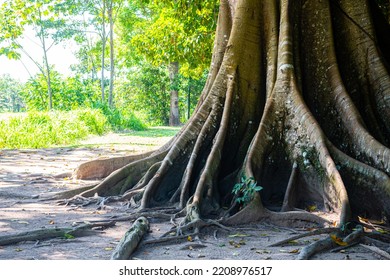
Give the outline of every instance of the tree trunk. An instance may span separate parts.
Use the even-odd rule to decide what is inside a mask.
[[[376,29],[385,26],[374,26],[368,1],[339,0],[335,1],[249,0],[221,0],[217,31],[209,77],[194,113],[190,120],[170,142],[156,151],[135,160],[122,161],[123,167],[119,168],[93,189],[82,192],[82,196],[93,196],[96,192],[101,196],[118,195],[138,201],[142,209],[173,206],[185,211],[188,224],[205,217],[224,217],[224,224],[247,223],[260,220],[298,226],[303,222],[323,223],[321,217],[327,213],[335,213],[337,225],[343,225],[358,215],[380,218],[390,218],[390,152],[389,148],[390,122],[390,81],[388,64],[385,59],[389,54],[389,49],[380,49],[382,38],[376,36]],[[316,215],[307,211],[295,211],[301,209],[316,209]]]
[[[101,64],[101,95],[102,101],[104,104],[105,100],[105,76],[104,72],[105,68],[105,61],[106,41],[106,25],[105,27],[106,0],[103,0],[102,2],[103,6],[102,11],[102,31],[101,35],[102,45]]]
[[[40,34],[39,34],[42,45],[43,52],[44,66],[42,67],[46,68],[46,73],[43,73],[46,79],[47,84],[48,98],[49,100],[48,105],[48,109],[51,110],[53,109],[52,91],[51,84],[51,76],[47,53],[48,49],[46,47],[46,42],[43,28],[45,27],[41,26],[40,27]],[[42,20],[41,13],[40,9],[39,11],[39,16],[41,21]]]
[[[170,95],[170,112],[169,125],[172,126],[179,126],[180,124],[179,107],[179,100],[177,84],[179,66],[178,62],[173,62],[169,64],[169,68],[170,88],[171,86]]]
[[[108,14],[109,21],[110,27],[110,72],[109,93],[109,106],[112,107],[113,105],[113,100],[114,80],[115,74],[114,53],[114,31],[113,10],[113,0],[111,0],[109,5]]]
[[[53,108],[53,103],[51,82],[51,78],[50,67],[48,63],[47,53],[46,49],[44,49],[44,57],[46,70],[46,75],[48,91],[49,104],[48,106],[49,110],[52,110]],[[45,46],[44,44],[43,47],[44,48],[45,48]]]

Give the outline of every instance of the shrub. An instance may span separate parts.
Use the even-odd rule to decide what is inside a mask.
[[[66,145],[78,143],[77,141],[86,137],[90,134],[102,134],[109,129],[106,118],[99,110],[85,109],[66,112],[62,111],[44,112],[31,112],[10,117],[8,119],[0,120],[0,148],[42,148],[57,145]]]

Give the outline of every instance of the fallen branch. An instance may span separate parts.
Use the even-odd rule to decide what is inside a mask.
[[[388,260],[390,260],[390,254],[383,250],[378,248],[379,247],[366,245],[364,244],[360,244],[360,246],[364,247],[364,248],[369,250],[375,253]]]
[[[188,237],[192,237],[194,235],[192,234],[188,234],[186,235],[178,235],[166,237],[162,237],[157,239],[154,239],[146,240],[141,243],[142,245],[155,244],[169,242],[181,240],[188,240]]]
[[[269,245],[269,247],[273,247],[277,246],[282,245],[289,242],[306,237],[311,236],[331,233],[337,231],[337,229],[333,228],[321,228],[319,229],[294,236],[291,237]]]
[[[144,235],[149,229],[149,224],[148,220],[144,217],[140,217],[135,221],[131,227],[125,234],[115,249],[111,256],[111,260],[125,260],[129,258],[132,253],[138,245]]]
[[[14,234],[5,235],[0,237],[0,245],[7,245],[16,243],[24,241],[33,241],[49,239],[54,238],[71,238],[81,236],[85,234],[89,230],[96,227],[106,227],[113,226],[116,222],[109,222],[107,223],[88,223],[72,228],[48,228],[30,231]]]
[[[298,260],[305,260],[309,259],[313,255],[323,251],[330,250],[338,246],[342,246],[344,248],[348,245],[356,242],[360,242],[361,238],[363,234],[363,227],[359,226],[353,232],[348,235],[343,239],[340,238],[336,235],[331,235],[325,238],[315,242],[303,248],[298,256]]]

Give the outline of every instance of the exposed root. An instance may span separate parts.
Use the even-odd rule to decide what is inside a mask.
[[[127,156],[102,159],[93,160],[79,165],[77,169],[75,169],[72,175],[74,178],[83,180],[98,179],[104,178],[106,177],[116,170],[123,167],[130,163],[147,157],[153,153],[151,152],[138,155],[133,155]]]
[[[101,197],[96,194],[95,196],[91,197],[84,197],[80,195],[73,196],[72,198],[63,200],[60,200],[56,203],[59,205],[66,205],[64,206],[73,205],[78,205],[84,207],[92,204],[96,204],[99,208],[102,208],[106,202],[115,201],[119,200],[121,198],[117,197]]]
[[[161,237],[157,239],[153,239],[145,240],[140,243],[140,246],[148,245],[153,244],[158,244],[163,243],[174,242],[183,240],[184,241],[188,240],[188,238],[193,236],[193,234],[188,234],[184,235],[178,235],[165,237]]]
[[[296,203],[296,197],[295,192],[297,191],[295,188],[296,183],[297,175],[299,171],[298,166],[296,162],[294,162],[293,165],[292,171],[287,185],[286,192],[283,203],[281,208],[281,212],[284,212],[289,211],[294,209],[293,205],[297,204]]]
[[[358,227],[355,231],[350,234],[343,239],[342,239],[337,236],[341,233],[338,232],[321,240],[315,242],[303,248],[297,258],[300,260],[304,260],[308,259],[315,254],[325,250],[329,250],[337,246],[343,246],[340,244],[345,244],[344,246],[349,244],[357,241],[362,237],[363,231],[363,227]]]
[[[375,246],[371,246],[363,244],[360,244],[361,247],[362,245],[362,247],[371,251],[388,260],[390,260],[390,254],[387,252]]]
[[[144,217],[139,217],[133,224],[130,228],[124,235],[116,247],[111,256],[111,260],[124,260],[129,259],[130,256],[136,248],[143,237],[149,229],[149,224],[148,220]]]
[[[249,204],[243,209],[234,215],[224,220],[223,224],[231,226],[234,225],[244,224],[261,221],[262,222],[267,222],[278,226],[299,227],[325,226],[330,224],[331,222],[314,214],[304,211],[276,212],[270,211],[262,206],[259,200],[259,197],[257,197]]]
[[[305,237],[318,235],[322,234],[331,233],[335,232],[337,230],[334,228],[321,228],[311,231],[307,232],[291,237],[269,245],[269,247],[279,246]]]
[[[79,195],[84,192],[92,189],[98,185],[96,184],[91,184],[93,185],[89,185],[66,191],[59,192],[53,193],[48,193],[40,194],[40,195],[36,197],[40,199],[39,200],[45,201],[46,200],[64,200],[69,199],[78,195]]]
[[[72,238],[80,236],[86,235],[91,229],[99,227],[110,227],[115,225],[115,222],[109,221],[111,222],[86,223],[73,228],[48,228],[31,231],[24,232],[16,234],[12,234],[4,235],[0,236],[0,245],[7,245],[16,243],[24,241],[33,241],[49,239],[56,238]]]

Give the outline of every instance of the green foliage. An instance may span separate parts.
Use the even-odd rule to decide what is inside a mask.
[[[102,134],[109,129],[106,117],[98,110],[85,109],[66,112],[59,111],[45,112],[31,112],[11,117],[0,121],[0,148],[41,148],[56,145],[67,145],[76,143],[80,139],[84,138],[90,134]]]
[[[99,95],[98,90],[99,86],[99,82],[90,80],[84,80],[78,76],[65,78],[56,71],[52,71],[51,76],[51,85],[53,97],[53,107],[57,110],[71,110],[83,107],[90,107],[99,100]],[[45,110],[47,107],[48,97],[45,93],[47,92],[47,86],[46,79],[42,74],[38,74],[34,77],[29,79],[25,84],[21,92],[21,94],[29,110]]]
[[[130,111],[122,110],[114,107],[110,107],[106,104],[99,103],[95,105],[106,117],[112,129],[116,131],[131,130],[139,131],[144,130],[147,128],[145,124]]]
[[[262,188],[262,187],[257,185],[257,183],[252,176],[248,178],[244,175],[243,175],[240,182],[236,184],[233,188],[232,193],[239,196],[235,199],[237,203],[245,205],[249,203],[253,198],[255,193],[263,189]]]
[[[0,112],[19,112],[24,106],[20,94],[20,92],[22,85],[20,82],[12,78],[8,75],[0,76]]]
[[[170,81],[167,67],[163,65],[159,66],[154,66],[145,62],[136,67],[131,68],[127,74],[126,78],[116,84],[116,105],[121,108],[126,108],[131,111],[136,112],[138,116],[143,116],[143,120],[152,126],[161,125],[168,125],[169,121],[170,93]],[[187,119],[188,102],[187,101],[189,91],[190,93],[190,113],[194,110],[207,78],[207,71],[199,77],[187,78],[181,75],[178,76],[176,87],[179,91],[179,106],[182,123],[185,123]]]
[[[153,1],[131,2],[124,8],[119,21],[120,36],[121,38],[119,56],[131,57],[132,61],[145,58],[155,66],[163,64],[167,65],[171,62],[179,62],[181,66],[180,72],[187,77],[201,74],[209,65],[212,51],[218,8],[218,1],[212,0],[199,2],[199,5],[191,5],[188,7],[173,5],[173,1]]]
[[[181,120],[182,123],[184,123],[188,120],[187,113],[191,115],[195,108],[197,104],[207,79],[208,75],[208,71],[204,71],[203,74],[186,78],[185,76],[179,75],[180,79],[179,96],[179,105]]]

